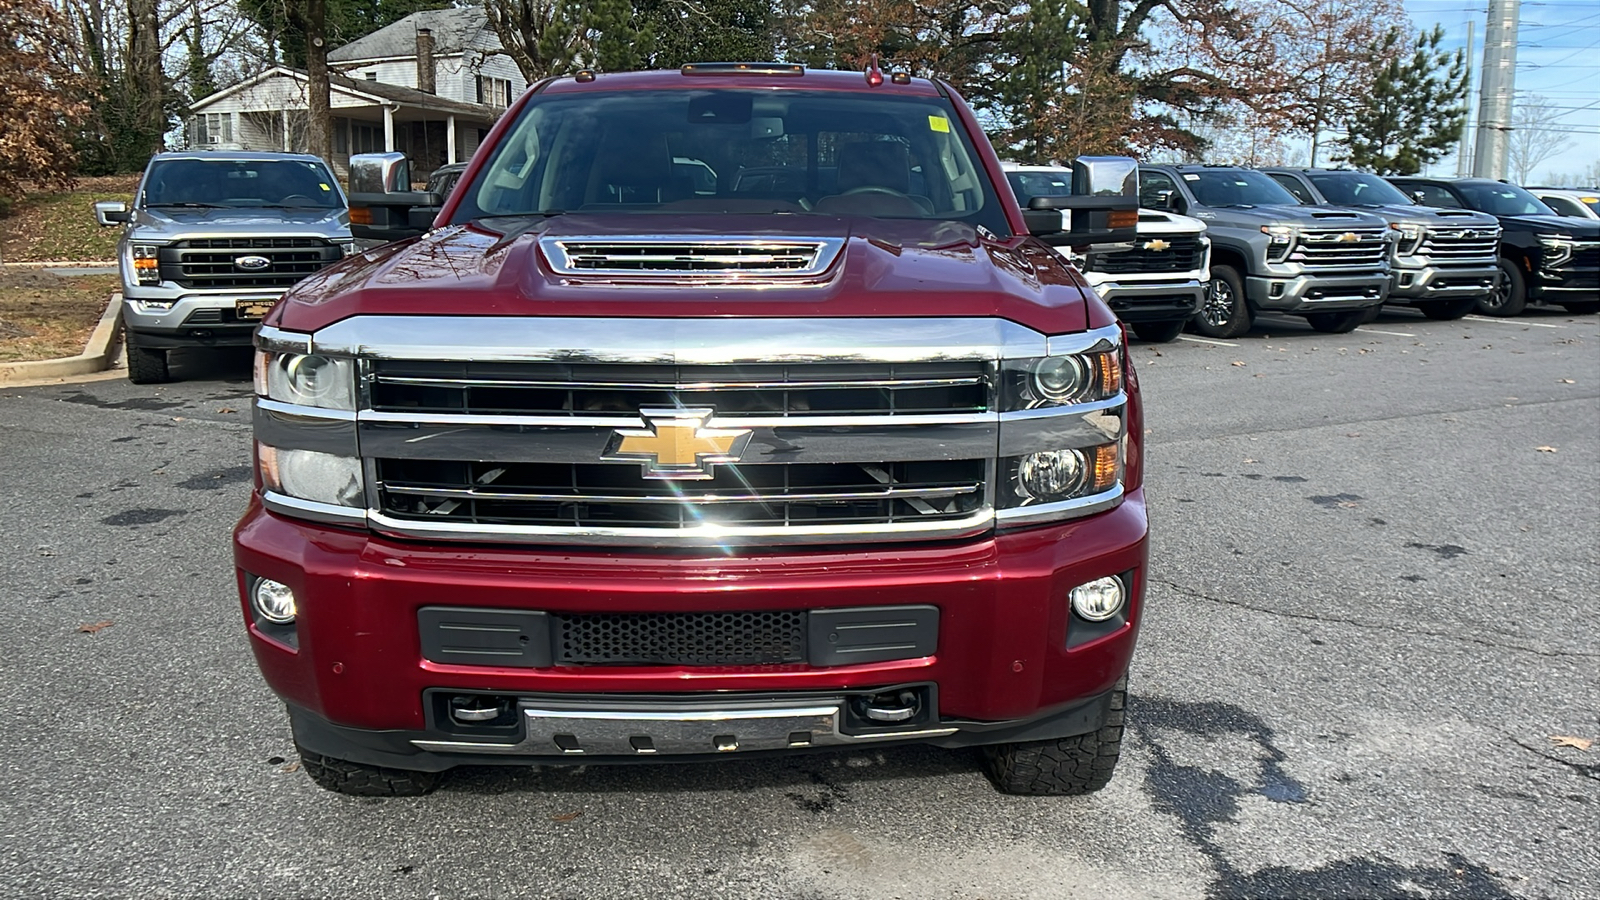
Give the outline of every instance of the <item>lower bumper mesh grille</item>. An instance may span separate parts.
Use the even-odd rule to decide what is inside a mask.
[[[806,661],[807,617],[806,611],[761,611],[747,612],[552,615],[555,665],[749,665],[795,663]]]

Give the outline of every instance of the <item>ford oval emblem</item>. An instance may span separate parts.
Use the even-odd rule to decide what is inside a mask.
[[[268,268],[272,263],[268,257],[257,255],[248,255],[235,258],[234,265],[238,268],[243,270],[256,271]]]

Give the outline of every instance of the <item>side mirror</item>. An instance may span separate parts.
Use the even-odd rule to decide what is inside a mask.
[[[1182,214],[1184,202],[1181,194],[1174,190],[1164,190],[1159,192],[1158,196],[1161,203],[1161,208],[1167,211]]]
[[[126,203],[121,201],[99,201],[94,204],[94,213],[97,223],[102,226],[109,226],[128,222],[132,219]]]
[[[349,214],[352,236],[361,241],[389,242],[419,235],[429,230],[443,203],[438,193],[411,190],[411,172],[408,158],[400,153],[353,154],[349,163]]]
[[[1137,161],[1127,157],[1080,157],[1073,162],[1073,195],[1062,197],[1035,197],[1024,211],[1030,234],[1053,246],[1070,246],[1076,248],[1130,243],[1136,239],[1138,218]]]
[[[1410,197],[1413,202],[1420,205],[1424,202],[1425,193],[1421,190],[1418,190],[1411,192]]]

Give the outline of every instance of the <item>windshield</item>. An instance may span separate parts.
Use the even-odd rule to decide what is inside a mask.
[[[1008,172],[1006,176],[1014,193],[1021,204],[1025,206],[1034,197],[1062,197],[1071,195],[1071,172],[1067,170],[1059,171],[1032,171],[1026,172],[1016,171]]]
[[[153,162],[144,180],[142,202],[144,207],[289,208],[342,209],[345,202],[331,173],[323,163],[303,160],[172,159]]]
[[[1330,204],[1346,206],[1382,206],[1386,205],[1403,206],[1414,205],[1413,201],[1384,179],[1372,174],[1348,172],[1329,174],[1313,174],[1308,177]]]
[[[1212,207],[1228,207],[1270,205],[1301,205],[1294,196],[1268,176],[1257,171],[1238,169],[1220,169],[1183,173],[1182,177],[1200,205]]]
[[[794,214],[959,221],[1004,235],[1010,232],[1003,210],[948,99],[868,96],[838,92],[722,90],[554,94],[531,99],[461,198],[451,221],[459,223],[483,217],[573,213],[623,215],[663,213]]]
[[[1471,208],[1498,216],[1539,215],[1552,216],[1557,214],[1530,193],[1517,186],[1501,183],[1480,183],[1462,182],[1456,184],[1456,188],[1464,197]]]

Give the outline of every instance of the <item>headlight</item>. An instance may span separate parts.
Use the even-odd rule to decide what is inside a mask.
[[[1269,238],[1269,246],[1267,252],[1268,261],[1280,262],[1287,258],[1299,233],[1297,227],[1282,225],[1263,225],[1260,229]]]
[[[159,268],[159,247],[151,244],[133,244],[131,248],[132,264],[133,270],[137,283],[141,285],[155,285],[160,283],[161,279]]]
[[[1543,236],[1539,239],[1543,248],[1542,265],[1546,267],[1554,267],[1559,266],[1571,260],[1575,247],[1574,239],[1564,236]]]
[[[1390,228],[1397,237],[1396,250],[1396,256],[1409,256],[1415,254],[1420,247],[1426,233],[1425,229],[1418,225],[1406,223],[1391,223]]]
[[[1122,389],[1122,373],[1117,349],[1105,351],[1005,361],[1003,410],[1017,410],[1095,402],[1115,397]]]
[[[1103,493],[1115,487],[1121,475],[1120,443],[1109,443],[1082,449],[1066,449],[1038,452],[1004,460],[1005,469],[1003,508],[1062,502]]]
[[[354,360],[348,358],[257,351],[255,367],[255,388],[258,395],[283,402],[312,407],[345,410],[354,410],[356,369]]]
[[[361,459],[301,449],[287,449],[258,444],[258,461],[263,487],[274,492],[303,500],[348,507],[361,507],[365,505],[364,486]]]

